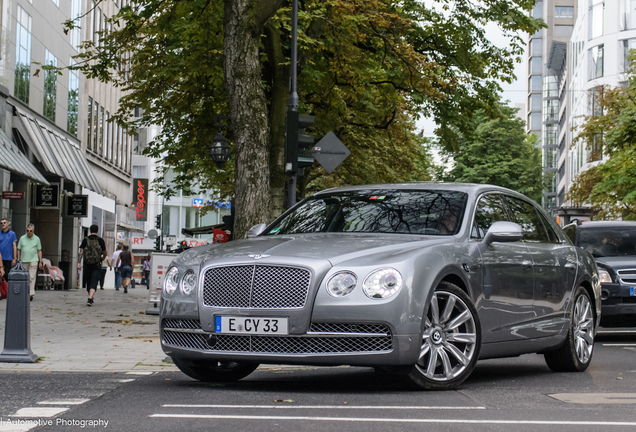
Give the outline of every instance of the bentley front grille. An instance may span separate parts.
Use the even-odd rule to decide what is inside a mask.
[[[245,308],[280,309],[303,308],[307,298],[311,277],[311,273],[305,269],[290,267],[263,265],[246,265],[242,266],[213,267],[205,271],[203,282],[203,301],[205,306],[220,307]]]
[[[188,330],[164,328],[164,344],[187,349],[203,350],[207,352],[270,354],[327,354],[388,352],[393,349],[393,339],[389,328],[382,324],[313,324],[310,332],[306,335],[292,336],[254,336],[205,333],[199,330]],[[214,336],[212,346],[208,342],[208,336]],[[325,326],[329,326],[329,331],[325,331]],[[320,332],[312,333],[322,327]],[[355,330],[350,329],[354,326]]]

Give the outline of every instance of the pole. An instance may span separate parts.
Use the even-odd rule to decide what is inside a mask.
[[[291,53],[291,59],[290,63],[291,71],[291,87],[288,112],[288,122],[289,120],[289,111],[297,111],[299,102],[297,90],[297,32],[298,10],[298,0],[292,0],[292,30]],[[296,201],[296,186],[297,174],[294,172],[289,175],[288,190],[288,209],[295,205]],[[293,149],[294,153],[294,157],[296,157],[296,149]],[[287,137],[288,141],[291,137]],[[287,151],[292,150],[288,148]]]
[[[288,209],[292,207],[296,204],[296,183],[297,179],[296,174],[294,174],[289,176],[288,191]]]

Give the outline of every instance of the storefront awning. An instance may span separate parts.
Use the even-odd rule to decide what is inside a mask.
[[[18,147],[6,134],[1,128],[0,131],[0,167],[4,168],[10,171],[14,172],[32,180],[49,186],[49,183],[37,169],[29,160],[26,155],[22,153]]]
[[[72,181],[97,193],[104,194],[84,155],[81,150],[78,143],[73,142],[59,133],[54,131],[41,122],[16,107],[15,112],[18,118],[14,125],[26,141],[38,160],[42,163],[47,171]]]

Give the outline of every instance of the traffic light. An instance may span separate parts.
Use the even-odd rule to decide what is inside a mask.
[[[161,251],[161,238],[159,237],[158,236],[155,240],[155,245],[154,247],[155,251]]]
[[[312,126],[315,120],[314,116],[300,114],[291,108],[289,108],[287,113],[286,126],[286,149],[285,172],[292,175],[298,173],[299,170],[312,165],[315,159],[306,151],[313,146],[315,138],[305,134],[305,128]]]
[[[157,214],[155,220],[155,228],[157,229],[161,229],[162,221],[162,216],[161,214]]]

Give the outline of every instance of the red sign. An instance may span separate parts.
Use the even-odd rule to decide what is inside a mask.
[[[147,208],[148,186],[148,179],[135,178],[133,181],[133,204],[135,208],[136,216],[137,221],[147,221]]]
[[[228,241],[229,240],[229,236],[226,231],[218,229],[214,228],[216,229],[213,229],[213,243],[224,243]]]
[[[24,192],[4,191],[2,191],[2,199],[24,199]]]

